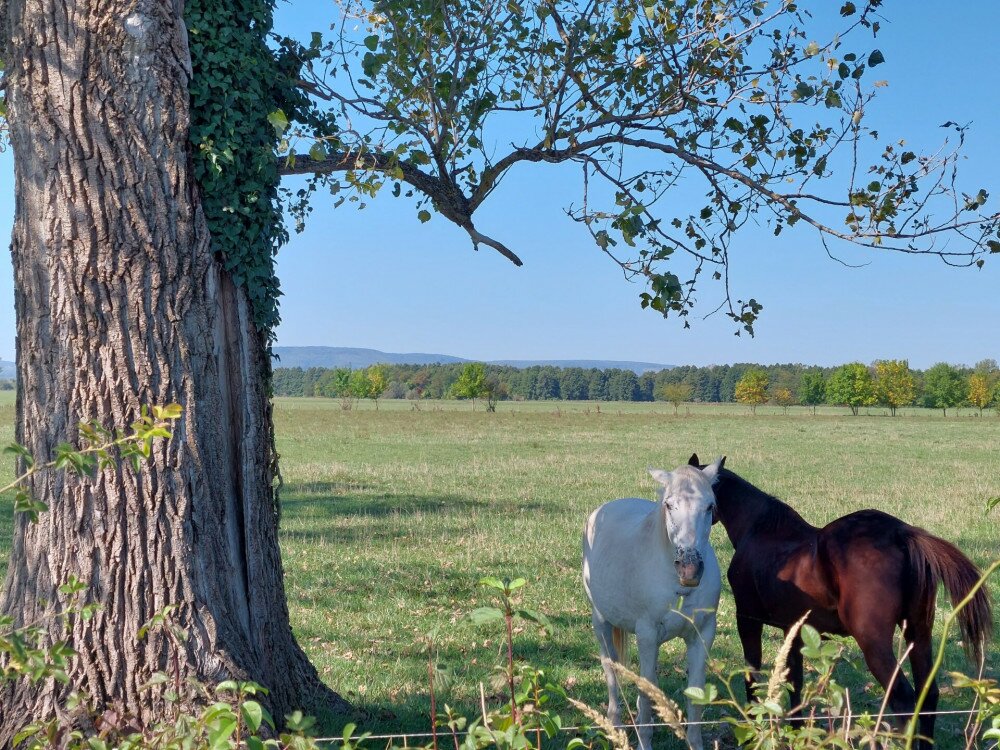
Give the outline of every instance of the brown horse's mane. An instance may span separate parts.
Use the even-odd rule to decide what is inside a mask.
[[[740,527],[740,537],[752,528],[780,531],[789,530],[816,532],[817,528],[809,523],[793,508],[778,498],[762,490],[732,471],[724,468],[719,472],[719,480],[714,488],[721,515],[728,530],[731,524]],[[738,539],[731,534],[731,540],[735,546]]]

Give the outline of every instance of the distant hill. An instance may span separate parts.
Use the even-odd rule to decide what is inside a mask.
[[[401,364],[426,364],[463,362],[469,361],[453,356],[423,353],[388,353],[373,349],[317,346],[287,347],[275,346],[272,351],[276,356],[275,367],[297,367],[306,368],[315,367],[332,368],[339,367],[364,368],[376,363]]]
[[[372,349],[316,346],[292,347],[275,346],[273,351],[276,356],[275,367],[301,368],[320,367],[326,368],[347,367],[358,369],[379,363],[398,364],[412,364],[457,363],[475,361],[449,355],[426,353],[390,353]],[[607,369],[628,369],[640,374],[652,370],[670,369],[672,365],[644,362],[600,360],[495,360],[488,363],[522,368],[537,366],[573,367]]]
[[[16,364],[13,362],[0,360],[0,379],[16,379]]]
[[[633,370],[636,374],[640,375],[648,371],[657,371],[674,367],[673,365],[646,362],[601,360],[497,360],[489,363],[500,365],[506,365],[519,368],[525,368],[533,366],[552,366],[561,368],[610,369]]]

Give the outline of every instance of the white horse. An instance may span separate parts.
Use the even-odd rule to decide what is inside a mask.
[[[583,584],[591,602],[593,627],[598,641],[608,687],[608,720],[620,724],[619,691],[617,676],[607,660],[622,661],[628,632],[636,635],[641,676],[656,684],[659,645],[678,636],[686,640],[688,687],[704,687],[707,654],[714,640],[721,581],[717,559],[709,542],[710,527],[714,521],[715,499],[712,487],[725,460],[721,458],[703,469],[684,465],[671,472],[651,469],[650,473],[663,487],[658,489],[659,503],[632,497],[610,501],[590,514],[583,535]],[[639,692],[638,734],[640,750],[649,750],[652,733],[650,699]],[[701,707],[687,701],[687,741],[692,750],[702,750]]]

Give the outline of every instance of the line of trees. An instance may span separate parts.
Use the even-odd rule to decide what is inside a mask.
[[[875,406],[886,407],[894,417],[898,408],[915,405],[942,410],[946,417],[948,409],[966,405],[978,408],[980,414],[988,407],[1000,407],[1000,369],[994,359],[980,361],[974,368],[959,368],[946,363],[937,363],[924,372],[912,370],[906,360],[878,360],[870,366],[857,362],[845,364],[827,373],[817,369],[801,373],[796,393],[780,381],[772,385],[769,374],[760,368],[750,368],[737,383],[734,400],[748,405],[753,412],[758,405],[771,401],[785,408],[796,403],[812,406],[826,404],[848,407],[855,416],[863,408]]]
[[[722,403],[740,402],[755,410],[756,406],[770,402],[785,409],[793,405],[817,406],[824,404],[844,406],[856,414],[864,407],[883,406],[895,414],[898,408],[915,405],[944,410],[967,404],[981,410],[1000,406],[1000,368],[994,359],[986,359],[971,368],[939,363],[925,371],[911,369],[906,360],[878,360],[871,365],[855,362],[832,368],[789,364],[761,365],[743,364],[700,367],[684,366],[636,375],[632,370],[538,366],[524,368],[468,363],[423,365],[376,365],[364,370],[313,368],[277,368],[274,373],[275,396],[315,396],[351,399],[388,397],[414,399],[466,398],[486,400],[489,409],[500,399],[531,400],[668,401],[677,409],[684,402]]]

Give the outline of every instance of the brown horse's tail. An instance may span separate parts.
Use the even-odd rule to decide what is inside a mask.
[[[627,666],[628,662],[627,658],[628,652],[628,632],[621,628],[614,626],[612,629],[612,644],[617,662]]]
[[[943,583],[954,607],[958,605],[970,592],[983,574],[956,546],[921,529],[911,527],[912,532],[909,538],[909,553],[911,568],[915,576],[915,591],[919,593],[917,606],[927,606],[928,624],[933,621],[938,582]],[[976,664],[981,663],[985,646],[991,638],[993,629],[992,612],[986,587],[982,585],[958,615],[958,619],[967,656]]]

